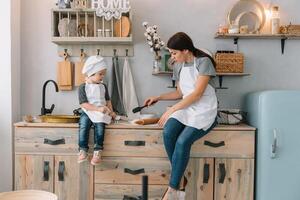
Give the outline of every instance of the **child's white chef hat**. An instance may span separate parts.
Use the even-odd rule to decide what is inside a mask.
[[[84,67],[83,65],[82,73],[89,77],[98,72],[104,69],[107,69],[107,66],[103,57],[99,56],[90,56],[85,62]]]

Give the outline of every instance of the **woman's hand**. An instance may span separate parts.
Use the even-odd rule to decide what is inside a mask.
[[[156,103],[157,101],[158,103],[159,97],[157,96],[153,96],[148,98],[144,101],[144,105],[150,106]]]
[[[105,114],[110,114],[111,112],[111,110],[106,106],[105,106],[98,107],[98,110],[96,110]]]
[[[171,108],[169,109],[163,114],[158,122],[158,125],[161,127],[163,127],[167,121],[169,119],[170,115],[174,113],[174,110]]]

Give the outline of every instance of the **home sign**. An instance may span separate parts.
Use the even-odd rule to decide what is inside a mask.
[[[122,15],[122,13],[126,13],[129,12],[130,8],[130,5],[129,0],[92,0],[92,8],[95,9],[96,9],[96,15],[100,17],[104,17],[106,21],[107,20],[111,20],[113,17],[117,19],[120,19]]]

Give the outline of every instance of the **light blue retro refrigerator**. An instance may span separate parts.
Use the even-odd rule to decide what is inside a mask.
[[[249,124],[257,128],[256,137],[256,161],[255,194],[256,200],[300,200],[300,91],[265,91],[261,92],[258,92],[247,95],[243,109],[247,112],[247,119]]]

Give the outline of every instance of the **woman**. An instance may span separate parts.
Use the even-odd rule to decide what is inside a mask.
[[[177,63],[181,65],[179,72],[174,74],[179,80],[177,86],[177,90],[172,92],[150,97],[144,101],[144,105],[152,105],[161,100],[171,100],[182,99],[163,114],[158,123],[159,125],[164,127],[163,136],[165,148],[169,159],[171,163],[171,175],[168,189],[164,195],[163,200],[172,199],[177,199],[172,195],[176,195],[179,188],[180,181],[188,164],[190,154],[190,150],[193,143],[205,135],[216,126],[217,106],[217,100],[214,89],[209,83],[211,77],[216,75],[215,68],[215,63],[212,57],[200,50],[194,47],[192,40],[187,34],[180,32],[172,36],[167,43],[172,59]]]

